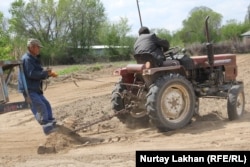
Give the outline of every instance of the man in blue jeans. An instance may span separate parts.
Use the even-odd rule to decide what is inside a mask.
[[[18,83],[19,91],[23,93],[24,97],[29,100],[31,106],[31,110],[34,115],[36,119],[43,128],[44,133],[47,135],[55,131],[56,129],[56,122],[54,118],[52,113],[52,109],[50,104],[43,94],[43,87],[42,89],[43,80],[48,78],[49,77],[56,77],[55,73],[50,70],[44,70],[39,59],[40,49],[42,46],[39,40],[32,38],[28,40],[27,45],[28,51],[22,57],[22,63],[23,67],[24,77],[27,83],[28,95],[26,94],[25,89],[25,84],[24,86],[21,78],[22,78],[21,74],[19,73],[18,79]]]

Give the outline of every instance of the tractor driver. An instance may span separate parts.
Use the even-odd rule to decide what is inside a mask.
[[[169,50],[169,43],[167,40],[161,39],[158,37],[157,37],[155,33],[150,33],[148,27],[141,27],[139,30],[139,36],[136,41],[134,45],[134,48],[135,54],[139,54],[148,53],[152,54],[153,56],[156,60],[158,66],[162,66],[163,65],[163,61],[165,61],[164,51],[165,52]]]

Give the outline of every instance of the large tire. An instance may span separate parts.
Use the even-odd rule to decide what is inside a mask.
[[[242,85],[233,85],[229,91],[229,93],[227,101],[227,108],[229,120],[236,120],[242,117],[244,113],[245,109],[245,99],[244,90]]]
[[[165,131],[178,129],[183,127],[188,124],[191,120],[194,114],[196,101],[194,91],[191,83],[182,76],[178,74],[168,74],[156,80],[156,81],[150,88],[149,92],[147,96],[147,102],[146,106],[153,123],[160,131]]]
[[[121,122],[127,126],[125,127],[131,128],[144,127],[148,127],[149,125],[149,119],[148,115],[142,116],[133,117],[130,113],[125,113],[121,114],[118,114],[117,117],[120,121]],[[115,87],[113,91],[112,92],[112,100],[111,98],[112,110],[115,112],[117,112],[123,109],[125,109],[125,105],[126,101],[125,100],[122,96],[122,93],[125,89],[126,91],[126,86],[119,84],[123,81],[120,81]]]

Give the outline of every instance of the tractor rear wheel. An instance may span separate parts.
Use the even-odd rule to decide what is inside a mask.
[[[147,102],[146,106],[153,123],[160,131],[165,131],[178,129],[183,127],[188,124],[191,120],[194,114],[195,110],[196,100],[193,88],[190,82],[182,76],[178,74],[168,74],[156,80],[156,81],[150,88],[149,92],[147,96]]]
[[[149,119],[148,115],[139,115],[141,114],[136,115],[132,113],[121,113],[123,114],[118,114],[117,117],[119,120],[121,122],[126,125],[126,127],[130,128],[145,127],[149,126]],[[122,81],[119,81],[121,82],[117,83],[113,91],[112,92],[112,100],[111,98],[112,110],[115,112],[117,112],[121,110],[125,109],[125,105],[129,103],[129,101],[124,98],[123,95],[123,91],[126,91],[126,86],[122,85]],[[146,108],[145,109],[146,111]]]
[[[233,85],[229,91],[229,95],[227,101],[227,108],[229,120],[236,120],[240,118],[241,118],[244,113],[245,107],[245,99],[244,90],[242,85]]]
[[[122,82],[120,81],[121,82],[117,83],[113,91],[112,92],[112,100],[111,98],[112,110],[115,112],[117,112],[123,109],[125,109],[125,105],[123,100],[122,93],[122,92],[127,89],[126,88],[125,86],[120,84]],[[127,119],[128,116],[129,118],[129,113],[125,113],[123,114],[117,115],[117,118],[123,123],[125,123]]]

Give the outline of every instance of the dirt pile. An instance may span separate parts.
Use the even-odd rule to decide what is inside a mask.
[[[38,150],[39,154],[63,152],[73,148],[82,147],[86,146],[112,142],[113,141],[118,141],[122,140],[122,137],[114,137],[116,138],[109,137],[93,138],[85,137],[91,134],[99,134],[114,131],[118,126],[123,126],[116,118],[90,126],[88,125],[95,121],[112,114],[111,105],[108,105],[110,100],[110,94],[102,96],[87,98],[75,101],[71,103],[54,108],[54,114],[57,119],[58,123],[58,131],[49,135],[44,145],[40,146]],[[82,128],[87,125],[89,127]]]

